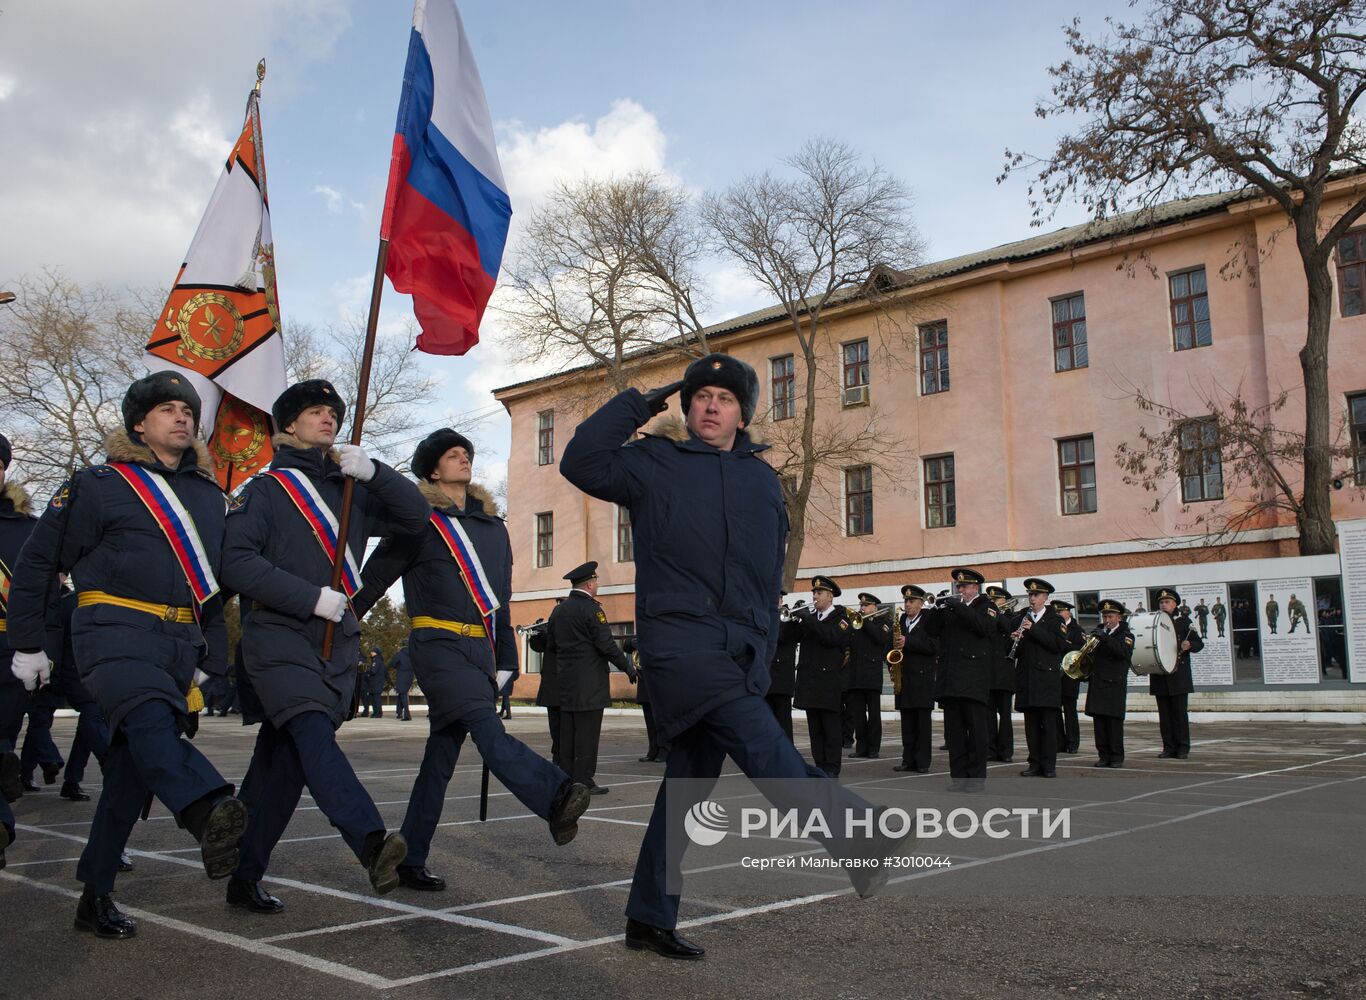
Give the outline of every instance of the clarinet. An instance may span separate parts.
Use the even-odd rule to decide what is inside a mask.
[[[1015,630],[1017,633],[1007,655],[1008,659],[1013,660],[1017,659],[1017,652],[1024,633],[1022,628],[1025,616],[1028,615],[1028,610],[1022,614],[1020,622],[1020,627]]]

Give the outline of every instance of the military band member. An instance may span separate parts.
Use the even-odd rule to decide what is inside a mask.
[[[1061,703],[1061,657],[1069,646],[1063,621],[1049,605],[1049,598],[1055,589],[1047,580],[1032,578],[1023,582],[1029,597],[1029,606],[1013,623],[1012,642],[1018,640],[1016,651],[1016,704],[1024,715],[1030,763],[1021,776],[1056,777],[1057,721]]]
[[[647,734],[647,752],[637,760],[643,763],[667,762],[667,744],[661,744],[658,737],[658,729],[651,704],[647,674],[640,659],[636,638],[634,636],[622,641],[623,650],[631,659],[637,671],[637,689],[636,700],[641,707]]]
[[[367,684],[365,695],[365,714],[373,718],[383,717],[383,693],[388,681],[387,665],[380,650],[376,648],[370,656],[369,670],[366,674]]]
[[[411,721],[410,700],[410,692],[413,685],[415,669],[406,644],[397,650],[391,661],[395,676],[394,684],[396,697],[395,718],[402,721]]]
[[[1092,670],[1088,685],[1085,713],[1093,718],[1095,740],[1099,759],[1094,767],[1122,768],[1124,757],[1123,727],[1127,698],[1127,682],[1135,640],[1124,620],[1124,606],[1112,598],[1100,601],[1101,625],[1092,633],[1100,640],[1091,658]]]
[[[1191,654],[1204,648],[1203,640],[1194,628],[1189,616],[1178,616],[1176,612],[1180,605],[1178,592],[1170,588],[1164,588],[1158,594],[1158,608],[1173,616],[1173,623],[1178,642],[1177,668],[1170,674],[1152,674],[1149,679],[1149,688],[1157,703],[1163,749],[1158,757],[1184,759],[1189,756],[1190,744],[1188,697],[1193,690],[1193,677],[1190,660]]]
[[[764,701],[777,639],[787,519],[777,475],[742,428],[752,419],[759,395],[757,375],[749,364],[714,353],[690,363],[683,381],[644,394],[628,388],[580,423],[560,462],[563,476],[590,496],[628,506],[636,542],[636,615],[641,653],[651,672],[651,695],[662,736],[672,742],[665,776],[644,838],[627,907],[626,946],[676,958],[700,958],[704,951],[676,933],[686,814],[700,787],[668,799],[665,792],[678,779],[696,779],[683,787],[713,786],[728,755],[752,779],[803,779],[764,781],[761,787],[778,808],[809,808],[817,801],[834,810],[870,808],[802,759]],[[687,425],[661,423],[655,433],[636,436],[639,429],[668,406],[668,397],[679,390]],[[890,873],[888,868],[848,868],[859,894],[876,893]],[[881,857],[898,854],[901,846],[880,835],[861,845]],[[838,697],[834,704],[835,757],[838,753]],[[825,846],[840,855],[848,845],[827,839]]]
[[[226,501],[211,470],[207,449],[195,437],[202,402],[186,377],[163,370],[133,383],[122,401],[123,427],[108,437],[108,463],[83,470],[60,487],[23,549],[11,588],[8,627],[16,675],[25,670],[29,684],[49,672],[42,649],[59,572],[71,573],[79,588],[71,639],[83,683],[97,700],[112,730],[101,795],[76,875],[85,887],[76,911],[76,927],[110,939],[133,936],[137,926],[115,906],[110,895],[126,841],[149,792],[159,798],[198,842],[206,875],[224,879],[238,861],[237,841],[246,823],[246,806],[232,796],[233,788],[184,735],[191,725],[187,702],[190,686],[226,671],[226,635],[219,584]]]
[[[874,759],[879,758],[882,734],[881,701],[886,655],[891,649],[895,626],[890,611],[879,614],[880,600],[872,593],[860,593],[858,599],[864,622],[860,629],[855,630],[850,646],[851,680],[845,699],[852,711],[855,740],[853,758]]]
[[[612,666],[625,673],[634,684],[637,676],[634,666],[613,636],[604,610],[596,599],[598,586],[597,561],[590,561],[572,570],[564,577],[573,586],[566,599],[551,612],[548,629],[550,648],[554,652],[559,681],[560,751],[565,770],[574,781],[588,787],[593,794],[605,794],[609,789],[595,782],[603,712],[611,704],[610,673]]]
[[[812,761],[831,778],[839,777],[842,763],[842,716],[846,669],[853,632],[843,607],[834,605],[834,599],[842,594],[839,584],[829,577],[817,576],[811,580],[812,606],[799,617],[801,629],[799,639],[794,706],[806,712]]]
[[[1008,655],[1013,642],[1010,632],[1012,625],[1011,616],[1005,612],[1012,594],[1003,586],[992,585],[985,588],[985,593],[995,604],[998,610],[996,622],[999,633],[999,639],[992,668],[988,709],[988,759],[1008,763],[1013,761],[1014,740],[1012,711],[1016,684],[1015,678],[1016,664]]]
[[[223,582],[241,595],[244,678],[239,677],[239,691],[249,684],[255,703],[249,715],[244,691],[244,723],[261,722],[242,792],[252,814],[242,841],[242,857],[228,888],[228,903],[258,913],[277,913],[283,905],[260,886],[272,853],[305,788],[366,870],[374,890],[383,895],[399,885],[396,869],[408,852],[403,836],[386,832],[384,821],[337,742],[336,732],[351,710],[359,648],[359,623],[348,600],[358,589],[360,570],[354,559],[370,537],[425,530],[431,508],[416,487],[392,469],[369,458],[360,446],[333,444],[347,407],[332,385],[324,380],[308,380],[286,388],[271,409],[277,429],[271,469],[247,482],[240,505],[227,518]],[[356,479],[344,552],[343,593],[330,587],[346,476]],[[336,625],[330,659],[321,656],[327,622]]]
[[[15,746],[28,697],[25,683],[11,671],[13,650],[8,640],[8,599],[13,571],[24,543],[36,524],[28,494],[16,483],[9,481],[8,475],[12,457],[12,448],[8,439],[0,433],[0,868],[4,868],[4,850],[15,838],[15,820],[9,804],[22,796],[21,765]]]
[[[901,717],[902,761],[893,770],[915,773],[928,773],[931,762],[931,712],[934,705],[936,641],[929,633],[923,611],[928,593],[917,585],[902,586],[903,610],[897,623],[899,638],[896,646],[904,656],[897,677],[899,684],[895,693],[896,705]]]
[[[540,678],[535,704],[546,709],[550,743],[551,761],[558,767],[564,768],[560,747],[559,679],[555,654],[548,638],[549,630],[547,625],[538,620],[541,627],[532,631],[528,638],[528,647],[541,655]]]
[[[1081,681],[1063,673],[1060,678],[1061,692],[1061,707],[1058,724],[1058,741],[1060,750],[1068,755],[1079,753],[1080,733],[1078,710]],[[1074,606],[1065,600],[1055,599],[1049,603],[1062,620],[1067,641],[1067,651],[1079,651],[1085,643],[1086,637],[1083,630],[1073,617]]]
[[[793,699],[796,687],[796,665],[798,645],[801,633],[801,624],[795,613],[789,615],[788,621],[780,621],[778,640],[770,670],[771,682],[765,698],[780,726],[790,739],[794,739],[792,717]],[[782,598],[787,596],[785,591],[780,594],[780,607]]]
[[[432,511],[430,524],[419,534],[386,538],[366,563],[355,609],[363,615],[401,576],[406,608],[414,627],[406,650],[427,700],[430,732],[401,830],[408,852],[397,872],[403,885],[416,890],[444,891],[447,882],[427,869],[430,846],[463,742],[470,735],[491,773],[526,807],[547,822],[556,845],[568,844],[577,833],[577,820],[589,804],[589,790],[506,732],[494,701],[500,681],[510,681],[519,671],[518,649],[510,618],[512,553],[507,531],[487,492],[472,483],[473,444],[462,434],[445,427],[428,435],[416,448],[410,466]]]
[[[998,612],[994,604],[980,589],[985,579],[978,570],[960,567],[950,571],[956,596],[943,598],[927,617],[928,630],[939,642],[938,675],[936,679],[936,697],[943,711],[947,744],[949,749],[951,782],[947,790],[955,792],[981,792],[985,787],[988,733],[988,706],[992,666],[1000,636],[996,622]]]

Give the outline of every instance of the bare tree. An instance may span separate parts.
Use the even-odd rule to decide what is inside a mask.
[[[502,279],[503,293],[496,307],[509,327],[503,342],[515,361],[568,367],[589,362],[601,365],[614,392],[625,389],[637,364],[646,354],[656,358],[661,347],[685,354],[703,354],[708,351],[699,312],[704,307],[697,269],[703,248],[689,196],[658,174],[639,172],[623,177],[581,180],[559,185],[545,206],[534,212]]]
[[[4,432],[13,440],[16,462],[24,479],[41,491],[55,487],[76,468],[104,461],[104,436],[122,425],[121,402],[129,384],[146,373],[142,360],[146,332],[156,324],[160,302],[153,296],[120,295],[102,286],[82,286],[56,271],[18,279],[15,302],[0,310],[0,413],[4,414]]]
[[[1138,23],[1109,22],[1109,36],[1097,42],[1085,37],[1077,20],[1064,31],[1072,57],[1052,68],[1052,98],[1036,105],[1040,117],[1083,116],[1083,125],[1063,136],[1046,160],[1007,151],[1005,176],[1016,170],[1036,171],[1028,191],[1039,223],[1064,199],[1078,195],[1098,219],[1124,209],[1150,210],[1161,201],[1210,188],[1246,187],[1277,205],[1289,221],[1307,282],[1308,310],[1305,343],[1299,354],[1305,397],[1304,445],[1296,459],[1303,472],[1294,509],[1301,554],[1331,553],[1336,545],[1329,490],[1333,472],[1327,366],[1332,294],[1329,267],[1334,246],[1366,210],[1366,199],[1358,195],[1336,219],[1324,219],[1322,209],[1335,170],[1366,166],[1366,134],[1352,117],[1366,88],[1366,4],[1359,0],[1157,0]]]
[[[874,296],[876,283],[869,280],[878,267],[906,268],[917,262],[922,248],[910,218],[910,201],[906,187],[880,167],[865,165],[850,147],[828,139],[816,139],[785,161],[793,176],[755,175],[704,201],[701,212],[718,248],[773,295],[786,317],[799,347],[803,388],[792,424],[775,420],[765,423],[764,434],[775,442],[773,462],[785,479],[791,527],[783,575],[789,588],[794,581],[808,533],[809,503],[823,471],[862,463],[891,469],[881,458],[901,446],[896,436],[882,430],[860,410],[823,420],[817,433],[817,408],[840,398],[840,356],[825,327],[828,311],[858,295]]]

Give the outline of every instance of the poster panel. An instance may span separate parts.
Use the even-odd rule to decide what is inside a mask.
[[[1318,684],[1320,679],[1317,643],[1313,633],[1313,582],[1307,577],[1283,577],[1269,580],[1259,580],[1256,611],[1260,636],[1264,683],[1269,684]]]

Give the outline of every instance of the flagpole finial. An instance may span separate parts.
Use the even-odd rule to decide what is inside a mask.
[[[257,81],[254,88],[255,92],[259,95],[261,88],[261,84],[266,73],[266,63],[263,57],[258,63],[256,70]]]

